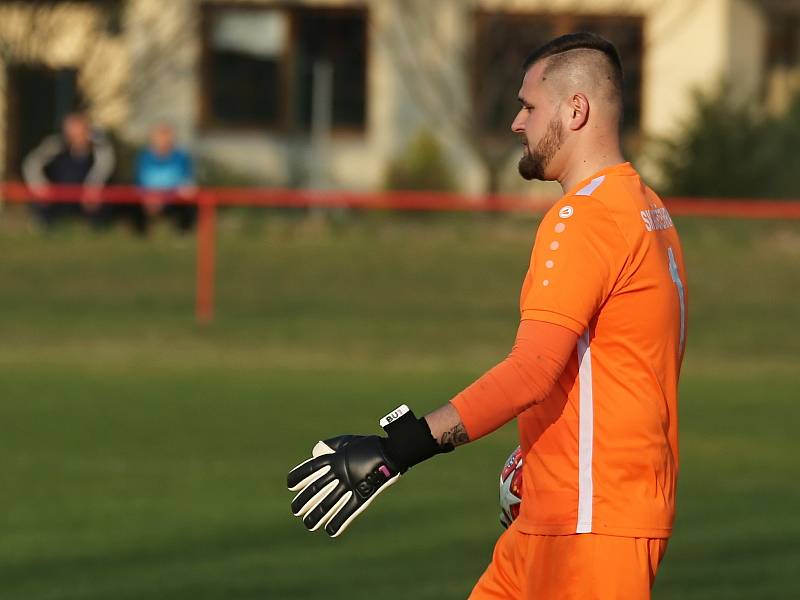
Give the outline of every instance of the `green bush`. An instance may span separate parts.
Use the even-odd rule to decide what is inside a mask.
[[[455,181],[440,144],[433,134],[423,131],[413,138],[401,155],[389,163],[386,176],[386,188],[394,190],[414,190],[451,191],[455,189]]]
[[[710,95],[696,94],[693,114],[678,135],[671,139],[657,141],[655,150],[657,163],[665,184],[664,190],[668,195],[767,198],[787,198],[800,196],[796,175],[800,170],[800,153],[796,150],[800,137],[800,97],[796,98],[784,114],[771,117],[755,103],[744,105],[733,103],[724,85],[717,92]]]

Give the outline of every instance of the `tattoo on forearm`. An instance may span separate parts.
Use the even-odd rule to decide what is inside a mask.
[[[450,444],[457,446],[464,444],[470,441],[469,437],[462,423],[458,423],[455,427],[443,433],[439,441],[440,445],[443,446]]]

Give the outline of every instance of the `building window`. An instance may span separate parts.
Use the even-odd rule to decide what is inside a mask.
[[[617,47],[622,59],[625,76],[624,103],[625,116],[623,127],[626,135],[638,134],[640,129],[643,39],[643,20],[638,17],[617,17],[584,15],[542,14],[478,13],[476,27],[474,87],[475,106],[481,128],[487,136],[507,135],[512,120],[518,109],[516,94],[522,79],[521,65],[529,53],[552,38],[569,32],[592,31],[610,40]]]
[[[784,114],[800,96],[800,7],[774,3],[768,5],[765,66],[764,97],[765,104],[770,111],[776,114]]]
[[[332,119],[334,124],[341,127],[363,128],[365,117],[365,74],[366,70],[365,21],[362,14],[356,13],[343,14],[310,10],[298,11],[295,19],[297,35],[296,52],[296,81],[299,106],[297,121],[304,129],[310,126],[311,110],[313,66],[316,61],[328,61],[333,68],[333,105]]]
[[[359,9],[341,9],[234,7],[213,4],[205,6],[203,22],[203,101],[202,124],[207,127],[275,129],[290,132],[304,132],[310,128],[313,99],[313,76],[315,63],[327,63],[332,69],[331,125],[336,130],[363,130],[366,118],[366,11]]]
[[[233,125],[274,126],[279,125],[281,114],[281,68],[284,51],[289,37],[289,23],[285,13],[271,10],[259,11],[236,9],[223,11],[214,11],[211,21],[207,69],[209,77],[207,92],[211,116],[215,122]]]
[[[800,64],[800,11],[796,13],[773,13],[768,16],[767,51],[767,67],[771,69],[776,67],[795,68]]]

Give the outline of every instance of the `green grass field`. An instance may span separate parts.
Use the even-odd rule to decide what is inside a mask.
[[[118,230],[99,235],[71,226],[47,236],[30,229],[20,211],[8,210],[0,217],[0,599],[213,599],[464,598],[487,562],[498,533],[496,474],[515,442],[513,427],[416,468],[336,541],[308,533],[289,514],[285,474],[321,436],[377,431],[377,418],[403,401],[422,413],[446,400],[507,354],[516,328],[518,295],[536,225],[535,218],[457,216],[403,217],[368,215],[337,221],[227,214],[219,226],[217,320],[203,329],[193,322],[194,243],[162,229],[145,241]],[[800,223],[705,220],[680,220],[690,281],[690,331],[681,395],[682,460],[678,522],[653,596],[660,600],[800,598],[800,581],[793,573],[800,561],[800,447],[796,432],[800,417]]]

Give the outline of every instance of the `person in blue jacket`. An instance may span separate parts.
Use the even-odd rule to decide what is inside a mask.
[[[180,231],[190,231],[196,219],[196,207],[193,201],[196,191],[192,158],[188,152],[176,146],[174,128],[169,123],[159,122],[151,128],[148,147],[141,150],[137,158],[135,174],[136,183],[143,191],[143,207],[148,222],[162,215],[171,219]]]

